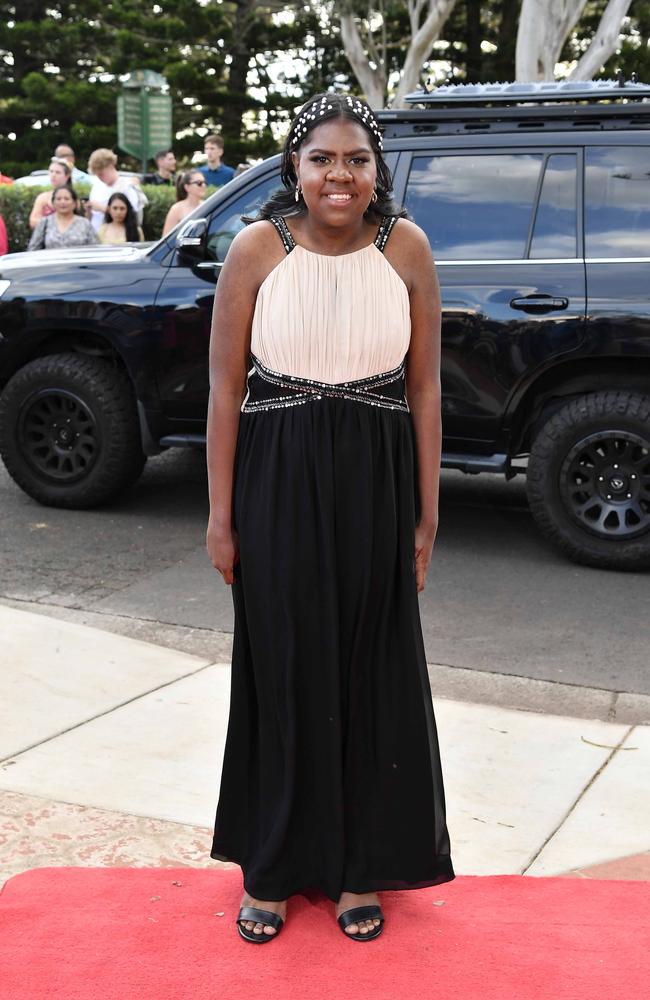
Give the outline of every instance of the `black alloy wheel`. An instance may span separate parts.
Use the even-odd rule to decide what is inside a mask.
[[[78,509],[94,507],[111,499],[133,483],[139,476],[146,460],[142,450],[135,394],[126,373],[109,360],[79,353],[64,353],[37,358],[28,363],[11,378],[0,395],[0,454],[12,478],[26,493],[39,502],[49,506]]]
[[[560,471],[560,480],[562,496],[569,512],[579,525],[601,538],[631,539],[646,532],[650,526],[650,435],[645,437],[620,430],[611,430],[590,435],[577,443],[567,456]]]
[[[101,446],[100,432],[92,411],[77,394],[63,389],[46,389],[37,391],[25,400],[19,416],[17,430],[18,444],[26,461],[35,472],[62,484],[75,482],[87,475],[97,460]]]
[[[532,514],[544,535],[574,561],[603,569],[638,570],[650,567],[650,397],[632,391],[621,390],[596,392],[570,399],[543,421],[532,444],[527,473],[527,493]]]

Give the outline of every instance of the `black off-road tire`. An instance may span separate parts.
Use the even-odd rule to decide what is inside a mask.
[[[38,358],[24,366],[7,384],[0,397],[0,453],[12,478],[27,494],[44,505],[76,509],[90,508],[110,500],[137,480],[147,459],[142,450],[134,391],[126,375],[104,360],[73,353],[65,353]]]
[[[571,399],[544,422],[533,441],[527,472],[527,493],[532,514],[544,535],[574,561],[593,567],[622,570],[639,570],[650,566],[650,397],[632,391],[601,391]]]

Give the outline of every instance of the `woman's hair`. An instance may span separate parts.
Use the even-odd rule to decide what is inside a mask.
[[[116,166],[117,162],[117,156],[113,151],[107,148],[98,148],[91,153],[88,162],[88,169],[90,173],[95,175],[108,166]]]
[[[202,172],[197,167],[183,172],[176,178],[176,201],[181,201],[187,198],[187,192],[184,186],[189,183],[194,175],[198,174],[204,179]]]
[[[366,131],[376,162],[377,176],[375,189],[378,198],[367,207],[364,217],[369,221],[379,221],[387,216],[407,217],[407,212],[392,199],[392,177],[382,154],[381,129],[370,107],[364,100],[344,94],[326,93],[315,95],[304,104],[292,123],[283,148],[280,174],[283,187],[273,192],[254,217],[241,217],[245,223],[267,219],[274,215],[286,216],[303,214],[307,210],[303,198],[295,199],[297,178],[291,154],[299,151],[301,145],[314,128],[334,119],[347,119],[362,127]]]
[[[51,201],[53,205],[58,192],[64,190],[68,192],[71,196],[75,206],[79,206],[79,199],[77,194],[73,187],[68,183],[64,183],[53,188],[51,196]]]
[[[137,215],[126,195],[120,192],[115,192],[110,197],[107,204],[107,210],[104,217],[104,223],[110,223],[113,221],[110,213],[110,207],[113,202],[118,200],[124,203],[126,207],[126,215],[124,221],[125,232],[127,242],[140,242],[140,236],[138,226]]]

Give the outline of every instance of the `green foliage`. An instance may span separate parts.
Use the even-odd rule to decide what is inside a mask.
[[[173,102],[174,147],[181,166],[188,165],[194,153],[202,150],[202,135],[209,131],[221,130],[226,141],[225,161],[234,165],[249,156],[263,156],[278,148],[270,127],[273,121],[289,119],[296,104],[302,103],[302,95],[289,99],[268,79],[262,104],[248,93],[247,76],[253,63],[271,63],[300,30],[301,6],[297,5],[297,22],[285,29],[274,22],[273,13],[284,6],[255,0],[157,0],[12,0],[0,0],[0,170],[15,178],[47,164],[58,142],[72,142],[82,168],[92,150],[100,146],[117,147],[116,98],[121,89],[120,77],[136,69],[151,69],[167,77]],[[122,155],[121,166],[140,170],[140,164]]]
[[[36,196],[44,188],[31,188],[9,185],[0,185],[0,214],[3,218],[6,226],[9,244],[9,252],[17,252],[25,249],[31,235],[28,219]]]
[[[221,131],[226,141],[225,162],[234,166],[242,160],[270,155],[278,150],[277,135],[308,95],[331,88],[360,92],[341,45],[337,16],[344,1],[328,0],[318,4],[297,0],[155,0],[0,0],[0,171],[16,178],[46,164],[58,142],[70,142],[76,150],[79,167],[84,167],[91,151],[99,146],[117,147],[116,101],[123,76],[135,69],[151,69],[167,77],[173,102],[174,148],[181,168],[189,165],[206,131]],[[427,78],[436,59],[438,72],[446,61],[452,81],[513,80],[516,39],[521,0],[458,0],[422,76]],[[650,0],[634,0],[622,33],[621,49],[599,75],[637,71],[641,79],[650,79]],[[385,20],[386,56],[392,83],[402,65],[410,34],[407,6],[402,0],[345,0],[362,19],[381,10]],[[565,47],[563,59],[577,58],[592,38],[607,0],[590,0]],[[122,154],[121,166],[139,171],[141,164]],[[375,36],[381,50],[381,31]]]
[[[149,204],[144,208],[143,229],[146,240],[156,240],[160,238],[164,222],[169,209],[176,199],[175,187],[160,185],[143,185],[142,189],[149,200]]]

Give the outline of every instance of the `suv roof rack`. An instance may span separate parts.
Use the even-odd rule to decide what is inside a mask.
[[[618,100],[642,100],[650,97],[650,85],[633,80],[625,81],[622,77],[617,80],[537,82],[442,85],[429,92],[423,89],[407,95],[404,99],[410,104],[418,104],[434,107],[467,105],[475,107],[495,104],[515,106],[522,104],[586,101],[591,102]]]

